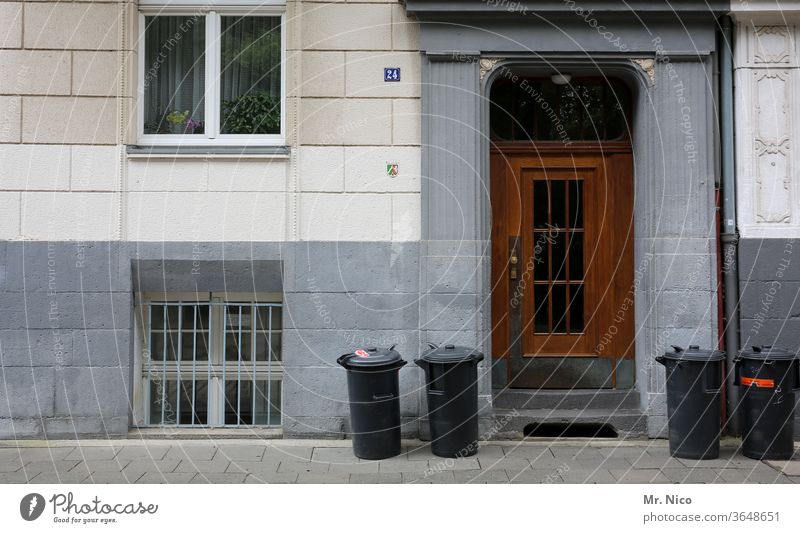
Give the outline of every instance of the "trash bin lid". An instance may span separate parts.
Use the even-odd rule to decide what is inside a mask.
[[[724,360],[726,354],[722,351],[701,349],[698,345],[691,345],[686,349],[681,348],[683,347],[673,345],[672,347],[674,351],[665,353],[664,357],[668,359],[684,361],[694,361],[707,362]]]
[[[346,369],[384,369],[388,367],[398,366],[402,366],[407,363],[393,347],[387,348],[368,347],[366,348],[358,348],[351,353],[345,354],[338,358],[337,362]]]
[[[424,352],[421,356],[421,360],[432,363],[451,363],[449,364],[471,361],[477,362],[483,360],[484,355],[475,349],[467,347],[454,345],[450,344],[438,347],[438,346],[431,344],[430,349]]]
[[[796,358],[797,354],[790,352],[785,349],[779,347],[768,345],[763,345],[759,346],[752,346],[752,350],[743,350],[740,354],[739,358],[744,359],[764,361],[781,361],[792,360]]]

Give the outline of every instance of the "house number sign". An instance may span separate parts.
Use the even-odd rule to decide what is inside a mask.
[[[401,69],[398,67],[384,67],[384,82],[399,82],[401,79]]]

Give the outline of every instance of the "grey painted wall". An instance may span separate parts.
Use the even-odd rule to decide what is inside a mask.
[[[740,330],[741,346],[745,348],[763,344],[779,346],[794,352],[800,352],[800,256],[800,242],[793,239],[743,239],[739,241],[738,270],[740,285]],[[800,411],[796,411],[795,435],[800,438]]]
[[[800,350],[800,256],[800,242],[789,239],[741,239],[739,247],[740,313],[740,334],[742,345],[748,347],[755,344],[772,344],[794,351]]]
[[[394,345],[409,362],[420,352],[419,285],[419,243],[149,243],[0,242],[0,355],[0,438],[111,436],[127,434],[130,422],[133,357],[133,291],[284,291],[284,356],[283,423],[286,436],[326,435],[343,437],[349,426],[344,370],[334,364],[336,357],[361,345]],[[421,370],[411,363],[401,370],[402,412],[407,436],[419,434]],[[447,332],[431,335],[435,340],[453,342],[452,336]]]

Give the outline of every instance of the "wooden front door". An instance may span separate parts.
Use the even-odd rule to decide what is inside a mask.
[[[496,357],[507,357],[510,386],[572,388],[586,381],[583,377],[541,376],[543,366],[530,363],[536,358],[558,358],[570,364],[553,363],[546,372],[556,373],[562,368],[578,374],[576,362],[585,360],[588,373],[594,359],[608,358],[609,377],[599,386],[614,387],[616,361],[633,357],[634,318],[633,313],[633,190],[632,159],[628,142],[587,144],[572,149],[550,144],[537,147],[518,144],[496,145],[491,154],[493,325],[493,351]]]

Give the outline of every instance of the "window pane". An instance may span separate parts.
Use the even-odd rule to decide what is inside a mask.
[[[208,423],[208,383],[206,379],[190,380],[181,380],[182,385],[181,389],[182,395],[179,416],[179,424],[199,424],[204,425]],[[192,410],[192,404],[196,406]]]
[[[182,350],[181,361],[207,361],[208,357],[208,344],[207,333],[201,332],[184,332],[182,335],[183,339],[182,344]]]
[[[241,356],[242,361],[251,360],[252,352],[252,340],[251,336],[252,314],[252,306],[248,304],[240,305],[229,305],[226,312],[227,322],[225,354],[226,361],[238,361]]]
[[[620,138],[627,130],[625,112],[629,105],[630,98],[628,88],[618,79],[576,79],[566,85],[556,85],[549,79],[523,78],[515,82],[503,79],[498,80],[492,85],[490,122],[494,138],[518,141],[534,140],[551,141],[611,140]]]
[[[281,32],[280,17],[263,17],[257,16],[237,17],[223,16],[221,20],[221,64],[220,93],[222,114],[221,134],[280,134],[281,103],[280,98]]]
[[[169,361],[175,361],[178,348],[178,333],[173,331],[165,335],[163,331],[153,331],[151,335],[150,351],[151,357],[153,361],[163,361],[165,357]]]
[[[253,383],[251,379],[246,380],[243,378],[240,385],[234,380],[226,380],[225,393],[225,408],[224,421],[225,425],[280,425],[280,402],[281,394],[280,381],[255,380],[255,398],[253,392]]]
[[[253,423],[256,425],[280,425],[280,398],[281,394],[280,381],[273,380],[271,381],[256,381],[256,392],[255,409]]]
[[[144,91],[142,104],[144,112],[144,134],[203,134],[205,123],[204,109],[205,77],[205,18],[201,15],[189,16],[145,16]]]
[[[240,389],[239,384],[236,380],[226,380],[225,385],[224,410],[224,424],[229,425],[246,424],[249,422],[241,417],[242,411],[251,411],[248,407],[248,402],[243,401],[243,397],[249,396],[250,382],[242,382]]]
[[[150,424],[156,425],[165,424],[175,424],[177,419],[177,392],[176,381],[172,380],[168,381],[161,379],[151,379],[149,384],[150,394],[149,408],[150,410]]]
[[[280,361],[281,359],[280,347],[281,343],[281,332],[273,332],[270,337],[269,331],[258,331],[256,338],[257,344],[256,349],[257,357],[257,361],[268,361],[268,346],[271,339],[271,345],[272,347],[270,361]]]
[[[271,328],[273,331],[281,329],[281,307],[277,306],[259,306],[257,309],[258,319],[257,328],[261,330],[267,330]],[[270,320],[270,315],[271,317],[271,323]]]

